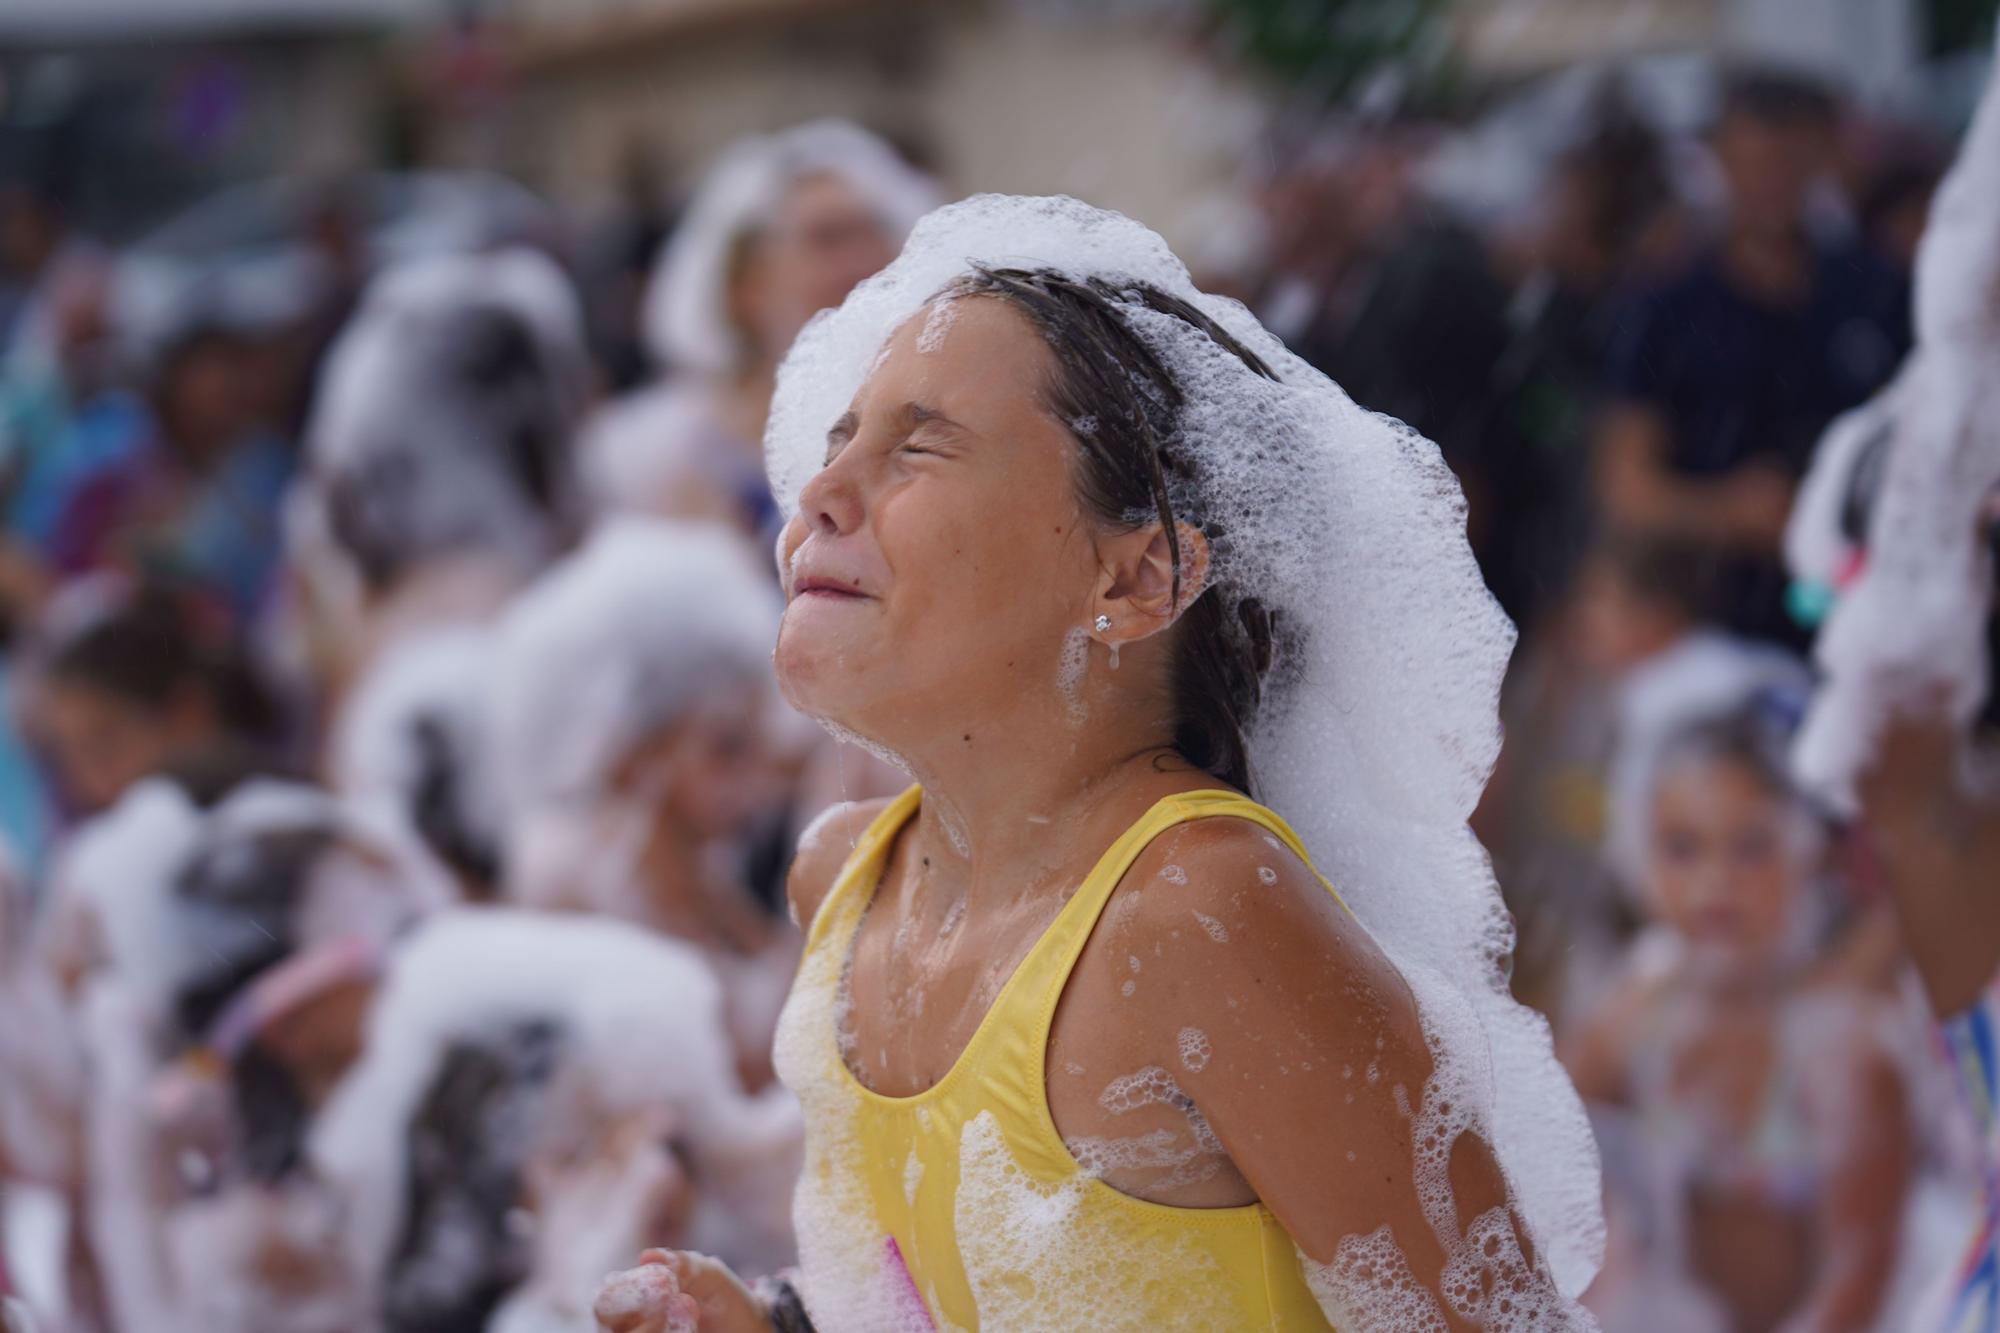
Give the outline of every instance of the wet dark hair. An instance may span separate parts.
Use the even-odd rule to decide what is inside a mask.
[[[1673,200],[1673,188],[1662,139],[1635,115],[1620,107],[1606,111],[1602,122],[1589,137],[1563,153],[1558,166],[1586,189],[1591,238],[1612,256],[1621,255]]]
[[[510,1215],[520,1202],[522,1154],[528,1148],[540,1098],[554,1077],[562,1042],[561,1026],[549,1018],[528,1018],[483,1035],[458,1039],[448,1047],[409,1127],[404,1220],[384,1286],[382,1321],[387,1333],[480,1333],[507,1292],[527,1275],[527,1246],[510,1225]]]
[[[1123,317],[1126,309],[1142,309],[1172,317],[1203,333],[1261,377],[1278,378],[1262,360],[1192,304],[1146,283],[1071,277],[1053,269],[976,268],[947,288],[942,297],[991,296],[1024,314],[1052,347],[1056,371],[1041,389],[1045,407],[1077,440],[1075,483],[1083,506],[1102,522],[1127,527],[1156,520],[1161,524],[1174,562],[1173,601],[1180,602],[1182,552],[1177,522],[1190,522],[1220,552],[1230,535],[1203,514],[1176,514],[1173,493],[1201,480],[1180,434],[1186,394],[1172,372]],[[1245,792],[1252,791],[1252,771],[1243,732],[1260,701],[1278,642],[1276,616],[1260,599],[1211,584],[1200,591],[1176,625],[1170,685],[1175,713],[1174,748],[1190,764]],[[1095,424],[1080,431],[1074,423],[1086,420]]]
[[[143,585],[110,612],[50,646],[44,673],[50,681],[90,688],[157,715],[167,712],[183,691],[192,688],[207,694],[222,732],[244,739],[269,739],[276,726],[278,709],[232,634],[207,625],[188,597],[164,585]]]
[[[427,845],[464,881],[469,896],[476,901],[490,900],[498,888],[499,852],[492,834],[481,828],[466,807],[466,767],[471,760],[460,753],[446,720],[433,712],[424,712],[409,722],[409,739],[417,754],[417,777],[410,798],[410,811],[414,824]]]

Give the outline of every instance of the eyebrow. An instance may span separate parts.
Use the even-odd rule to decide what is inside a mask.
[[[968,429],[941,411],[929,405],[912,401],[905,404],[903,410],[910,423],[912,428],[933,423],[940,424],[962,431]]]
[[[927,404],[910,401],[901,406],[899,413],[907,423],[906,431],[913,431],[925,425],[936,424],[967,433],[967,428],[940,410]],[[859,420],[856,412],[849,410],[836,420],[828,430],[826,438],[829,458],[853,439],[858,432]]]
[[[829,459],[832,454],[851,440],[858,430],[858,418],[853,411],[849,410],[836,420],[828,430],[826,438]]]

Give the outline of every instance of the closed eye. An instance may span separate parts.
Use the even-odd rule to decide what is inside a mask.
[[[858,419],[854,412],[850,411],[843,414],[827,431],[825,461],[830,463],[853,438],[858,430]]]

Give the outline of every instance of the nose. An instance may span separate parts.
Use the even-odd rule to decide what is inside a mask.
[[[852,534],[860,525],[864,511],[859,491],[836,458],[808,481],[800,495],[800,513],[814,533],[828,536]]]

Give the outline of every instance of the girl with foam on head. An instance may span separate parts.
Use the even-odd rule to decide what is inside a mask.
[[[708,1260],[660,1252],[607,1292],[599,1318],[616,1330],[699,1327],[828,1329],[1548,1329],[1589,1325],[1571,1299],[1596,1268],[1598,1181],[1587,1126],[1542,1025],[1505,993],[1506,924],[1483,852],[1464,825],[1497,749],[1496,690],[1513,634],[1480,582],[1464,539],[1462,499],[1432,444],[1351,402],[1233,304],[1200,293],[1158,237],[1127,219],[1068,200],[981,196],[929,216],[892,267],[805,331],[783,369],[766,447],[776,490],[794,510],[778,549],[788,602],[775,650],[780,684],[796,707],[898,759],[921,782],[896,800],[833,809],[805,839],[790,884],[808,945],[778,1036],[777,1068],[806,1111],[807,1162],[794,1205],[802,1268],[795,1282],[756,1297]]]
[[[1784,700],[1770,689],[1746,692],[1728,707],[1684,713],[1646,744],[1645,775],[1622,794],[1641,807],[1628,822],[1643,828],[1633,869],[1653,924],[1627,959],[1622,979],[1570,1041],[1567,1056],[1580,1090],[1595,1104],[1612,1182],[1614,1258],[1592,1300],[1610,1327],[1858,1329],[1884,1326],[1914,1159],[1912,1116],[1897,1060],[1898,1028],[1883,1001],[1824,962],[1823,828],[1785,770]]]

